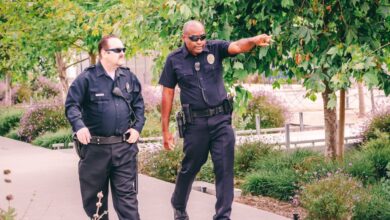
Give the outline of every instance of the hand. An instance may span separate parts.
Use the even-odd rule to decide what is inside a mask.
[[[137,142],[139,138],[140,134],[139,133],[136,129],[131,128],[127,130],[126,133],[130,133],[130,136],[128,140],[126,141],[131,144],[132,144]]]
[[[163,132],[163,145],[166,150],[173,150],[174,148],[174,139],[172,134],[168,132]]]
[[[84,145],[85,145],[89,144],[91,139],[91,135],[88,128],[86,127],[79,129],[76,133],[77,138],[80,142],[81,143]]]
[[[272,41],[272,35],[262,34],[254,37],[254,41],[257,46],[261,46],[264,47],[269,46]]]

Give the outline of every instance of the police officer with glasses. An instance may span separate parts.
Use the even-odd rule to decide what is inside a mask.
[[[144,103],[141,93],[141,84],[129,68],[123,66],[125,62],[125,47],[119,38],[113,35],[109,35],[102,38],[98,45],[100,59],[98,63],[85,69],[74,81],[69,89],[65,105],[65,112],[75,134],[76,144],[80,158],[79,165],[79,177],[83,206],[87,215],[92,219],[96,213],[97,193],[102,191],[103,195],[101,211],[107,211],[108,188],[110,184],[114,207],[120,220],[139,220],[137,193],[137,156],[138,150],[137,141],[145,122],[144,111]],[[103,215],[103,219],[108,219],[108,215]]]
[[[171,199],[171,203],[174,209],[174,220],[189,220],[186,208],[193,182],[202,165],[206,162],[210,151],[214,167],[217,203],[216,201],[214,220],[230,220],[233,197],[233,170],[235,137],[231,124],[232,102],[228,98],[224,85],[222,60],[226,58],[249,51],[256,46],[269,46],[272,37],[264,34],[231,42],[220,40],[207,40],[204,25],[198,21],[192,20],[184,23],[182,38],[185,45],[168,55],[159,82],[163,87],[161,116],[162,120],[163,144],[165,149],[170,150],[174,147],[173,137],[169,130],[169,121],[174,95],[175,86],[179,85],[182,109],[183,121],[178,124],[185,124],[182,132],[184,139],[184,158],[182,162],[182,167],[177,177],[175,189]]]

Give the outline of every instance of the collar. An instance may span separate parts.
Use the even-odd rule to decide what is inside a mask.
[[[182,48],[182,52],[185,58],[190,55],[193,56],[191,53],[190,54],[185,44],[183,44]],[[202,51],[202,53],[204,52],[208,53],[209,51],[207,41],[205,45],[205,46]]]
[[[108,75],[104,68],[100,62],[99,61],[96,65],[97,75],[99,77],[103,75],[107,75],[108,77]],[[120,67],[119,66],[116,70],[116,76],[117,74],[120,75],[124,76],[126,75]]]

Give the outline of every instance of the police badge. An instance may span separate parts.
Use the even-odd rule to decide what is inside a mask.
[[[215,62],[215,58],[213,54],[208,54],[207,56],[207,60],[209,64],[213,64]]]

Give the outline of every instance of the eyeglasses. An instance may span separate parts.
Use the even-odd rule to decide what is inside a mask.
[[[204,34],[200,35],[191,35],[187,37],[191,40],[191,41],[196,42],[199,40],[200,40],[202,41],[206,39],[206,35]]]
[[[126,52],[126,48],[113,48],[112,49],[108,49],[104,50],[108,52],[109,51],[111,51],[115,53],[121,53],[121,52],[125,53]]]

